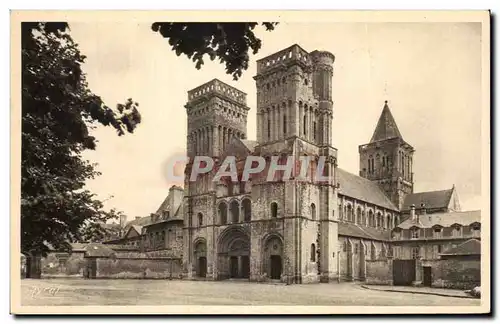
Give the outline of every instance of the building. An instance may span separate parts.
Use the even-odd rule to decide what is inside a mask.
[[[221,162],[227,156],[236,156],[239,172],[247,155],[263,155],[268,163],[272,156],[313,156],[313,171],[319,155],[327,157],[327,174],[332,176],[330,181],[320,183],[311,178],[308,182],[281,181],[279,175],[270,182],[258,175],[245,182],[212,182],[214,172],[205,174],[195,182],[185,181],[184,242],[183,264],[186,278],[205,277],[212,280],[231,278],[248,278],[256,281],[274,279],[290,283],[323,282],[340,279],[366,280],[366,261],[391,257],[392,246],[391,231],[410,216],[409,206],[418,203],[420,213],[423,209],[429,213],[461,211],[456,189],[419,193],[414,193],[413,162],[414,148],[404,140],[386,102],[370,142],[359,147],[360,159],[359,175],[349,173],[337,166],[337,151],[333,145],[331,135],[333,115],[332,84],[334,57],[332,53],[321,51],[307,52],[296,44],[288,48],[257,61],[257,74],[254,78],[257,86],[257,141],[248,140],[246,126],[249,109],[246,103],[246,94],[215,79],[188,92],[186,108],[188,123],[187,153],[191,158],[197,155],[209,155]],[[190,177],[192,165],[186,166],[186,180]]]
[[[338,167],[336,150],[331,135],[333,116],[332,79],[335,56],[325,51],[307,52],[298,45],[294,45],[257,61],[257,74],[254,78],[257,86],[257,140],[247,140],[247,118],[249,110],[245,93],[216,79],[189,91],[186,105],[187,121],[187,155],[191,158],[185,169],[185,188],[173,187],[157,212],[148,217],[138,218],[126,224],[123,238],[108,243],[138,245],[143,252],[167,251],[182,259],[182,277],[215,280],[241,278],[257,281],[277,280],[289,283],[303,283],[348,280],[377,281],[393,284],[400,265],[413,267],[410,284],[421,280],[422,261],[434,262],[470,238],[479,239],[480,212],[460,212],[460,203],[455,187],[448,190],[414,193],[413,158],[416,150],[403,139],[386,100],[370,142],[359,146],[360,167],[358,176]],[[292,180],[283,180],[280,171],[268,182],[269,162],[276,156],[311,157],[311,175],[317,170],[320,155],[326,157],[326,173],[329,181],[317,181],[313,175],[305,181],[295,180],[298,170],[293,171]],[[235,156],[239,175],[238,181],[212,181],[217,169],[198,176],[196,182],[189,181],[194,157],[201,155],[213,157],[218,168],[227,156]],[[240,181],[246,157],[252,155],[263,156],[268,163],[261,173],[252,175],[247,181]],[[460,228],[460,236],[455,232],[454,228]]]
[[[145,217],[137,217],[132,221],[125,224],[122,237],[113,240],[109,240],[104,243],[109,244],[116,244],[139,247],[142,252],[158,251],[162,251],[171,256],[180,256],[182,253],[182,235],[184,218],[183,207],[183,201],[184,189],[177,186],[172,186],[169,190],[169,194],[156,211],[149,216]]]

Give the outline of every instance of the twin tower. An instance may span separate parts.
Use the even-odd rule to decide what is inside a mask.
[[[295,45],[257,61],[257,74],[254,78],[257,86],[257,145],[263,146],[294,137],[317,146],[330,146],[333,114],[332,89],[333,66],[335,58],[333,54],[323,51],[307,52],[298,45]],[[188,117],[188,137],[187,146],[188,156],[201,155],[220,156],[233,136],[245,140],[247,136],[247,115],[250,108],[246,105],[246,93],[215,79],[188,92],[188,101],[186,105]]]

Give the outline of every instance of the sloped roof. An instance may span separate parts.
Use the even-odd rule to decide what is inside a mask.
[[[424,215],[419,215],[417,220],[408,219],[403,222],[397,226],[397,228],[408,229],[414,226],[421,228],[430,228],[436,225],[444,227],[449,227],[454,224],[458,224],[463,226],[467,226],[472,224],[481,222],[481,210],[475,210],[473,211],[456,212],[444,213],[428,214]]]
[[[129,227],[134,225],[143,226],[148,224],[151,223],[151,216],[147,216],[136,219],[135,219],[127,223],[125,227],[126,228],[128,229]]]
[[[185,205],[181,202],[177,210],[174,214],[173,217],[176,218],[182,218],[184,217],[183,212],[183,205]]]
[[[398,137],[402,139],[402,136],[398,128],[394,118],[388,106],[387,101],[385,101],[385,104],[370,142],[371,143],[379,141]]]
[[[361,226],[357,224],[346,222],[338,222],[338,234],[340,235],[354,237],[362,238],[381,241],[390,241],[390,230],[383,230],[369,227]]]
[[[376,183],[369,180],[353,174],[337,167],[337,180],[340,185],[339,192],[342,195],[348,196],[353,198],[377,205],[378,206],[393,210],[398,210],[397,208],[389,199]]]
[[[425,208],[429,209],[438,208],[444,208],[448,207],[453,194],[454,188],[450,188],[452,189],[444,190],[432,191],[408,194],[405,198],[402,210],[410,210],[412,203],[418,210],[422,203],[425,204]]]
[[[130,232],[132,229],[136,231],[139,234],[137,235],[141,235],[142,234],[142,230],[143,226],[137,225],[131,225],[128,229],[126,233],[125,233],[123,237],[127,237]]]
[[[161,214],[161,212],[165,210],[166,211],[170,211],[169,198],[169,196],[167,196],[163,201],[157,210],[156,213]]]
[[[101,223],[101,227],[102,227],[106,229],[120,229],[120,224],[116,223]]]
[[[240,140],[247,148],[250,152],[253,152],[255,148],[258,144],[258,142],[253,140]]]
[[[479,240],[475,239],[471,239],[453,248],[447,250],[440,254],[443,255],[480,255],[481,253],[481,243]]]

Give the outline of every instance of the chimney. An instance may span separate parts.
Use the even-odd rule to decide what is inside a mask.
[[[415,206],[416,205],[412,204],[410,210],[410,217],[412,221],[415,221],[416,219]]]
[[[425,205],[424,203],[421,203],[421,214],[424,215],[426,214],[426,210]]]
[[[174,213],[176,212],[183,200],[184,194],[184,190],[182,187],[173,185],[169,190],[169,194],[168,198],[170,207],[170,217],[175,217]]]
[[[125,225],[127,221],[127,216],[125,215],[120,215],[120,226],[121,228],[125,227]]]

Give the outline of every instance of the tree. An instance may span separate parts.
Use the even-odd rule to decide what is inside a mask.
[[[244,70],[248,69],[249,55],[248,53],[251,48],[253,54],[257,54],[261,47],[261,40],[255,36],[253,30],[259,23],[178,23],[156,22],[152,24],[152,31],[160,33],[163,37],[168,39],[171,46],[178,56],[184,54],[195,63],[198,70],[204,64],[203,57],[207,54],[211,60],[219,59],[220,63],[224,63],[226,68],[226,73],[231,74],[235,80],[239,80]],[[278,23],[261,23],[268,31],[272,31]]]
[[[103,203],[92,193],[84,188],[86,181],[99,175],[94,165],[82,158],[82,151],[96,148],[96,139],[88,132],[99,124],[113,127],[119,136],[132,132],[141,120],[137,103],[130,99],[112,109],[106,105],[99,96],[91,92],[81,67],[85,60],[69,33],[69,25],[64,22],[45,23],[31,22],[22,24],[22,139],[21,177],[21,251],[28,255],[45,255],[50,248],[70,250],[69,242],[103,238],[104,233],[101,224],[111,218],[118,218],[120,214],[115,210],[103,211]],[[198,69],[203,65],[203,58],[206,53],[212,61],[216,58],[225,64],[227,73],[238,79],[248,67],[250,49],[255,55],[261,47],[261,40],[256,37],[253,31],[258,23],[167,23],[157,22],[152,25],[152,29],[168,39],[177,55],[184,54],[193,59]],[[273,30],[276,23],[262,23],[267,30]]]
[[[90,192],[84,189],[85,181],[99,175],[94,165],[82,158],[82,151],[96,148],[96,139],[90,135],[89,130],[95,128],[97,123],[113,127],[119,136],[133,132],[136,126],[141,120],[137,103],[130,99],[112,109],[105,105],[101,98],[90,91],[81,67],[85,60],[78,47],[69,34],[67,23],[22,23],[22,134],[21,181],[21,251],[28,255],[45,255],[50,248],[70,250],[69,242],[86,240],[91,238],[99,239],[104,233],[100,224],[110,218],[120,217],[115,210],[107,211],[103,210],[103,203]]]

